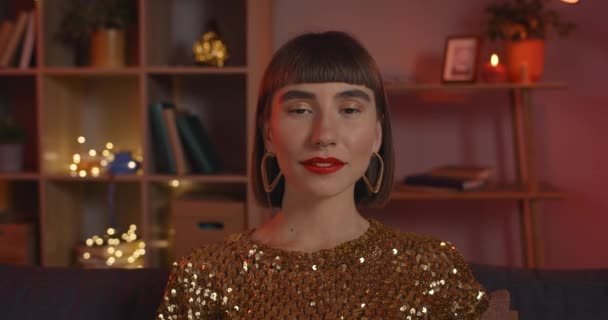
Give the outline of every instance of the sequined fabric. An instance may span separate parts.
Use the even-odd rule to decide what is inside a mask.
[[[478,319],[488,306],[488,299],[483,288],[476,282],[462,257],[451,244],[426,236],[396,231],[370,218],[370,226],[363,236],[330,249],[311,253],[289,251],[268,247],[251,239],[252,230],[233,235],[223,243],[201,247],[174,265],[163,299],[158,309],[157,319]]]

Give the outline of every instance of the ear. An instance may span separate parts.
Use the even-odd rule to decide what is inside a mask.
[[[374,138],[373,151],[375,152],[379,152],[379,150],[382,144],[382,128],[381,119],[379,119],[376,121],[375,140]]]
[[[262,133],[265,149],[268,152],[275,152],[273,151],[274,149],[272,143],[272,135],[268,121],[264,121],[262,127]]]

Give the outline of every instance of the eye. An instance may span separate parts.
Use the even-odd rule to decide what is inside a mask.
[[[307,113],[311,113],[312,111],[308,109],[304,108],[293,108],[288,111],[289,114],[298,114],[298,115]]]
[[[311,108],[308,104],[304,103],[295,103],[287,106],[287,110],[288,114],[301,115],[308,113],[312,113],[312,109]]]
[[[346,104],[340,109],[341,113],[348,115],[355,115],[361,113],[361,106],[360,106],[357,104]]]

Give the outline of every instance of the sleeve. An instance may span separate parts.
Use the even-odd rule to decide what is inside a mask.
[[[174,263],[170,274],[163,297],[157,311],[156,319],[161,320],[216,319],[220,319],[220,295],[216,288],[212,267],[209,263],[205,262],[209,257],[202,248]]]
[[[481,315],[485,312],[489,305],[489,300],[484,287],[477,282],[463,257],[451,243],[428,237],[420,247],[416,259],[416,268],[422,292],[421,300],[424,305],[428,306],[428,310],[424,310],[428,315],[428,319],[453,319],[474,320],[481,319]]]

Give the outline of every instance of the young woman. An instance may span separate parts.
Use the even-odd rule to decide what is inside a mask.
[[[488,306],[488,299],[483,288],[476,282],[462,257],[451,244],[426,236],[396,231],[375,220],[362,217],[358,208],[366,206],[381,206],[388,200],[393,180],[393,151],[389,113],[381,77],[375,62],[363,46],[349,35],[339,32],[305,34],[292,39],[276,52],[265,72],[258,101],[256,136],[252,162],[253,184],[257,199],[263,205],[279,209],[270,221],[258,228],[234,235],[222,243],[199,248],[175,264],[162,303],[158,310],[159,319],[478,319]]]

